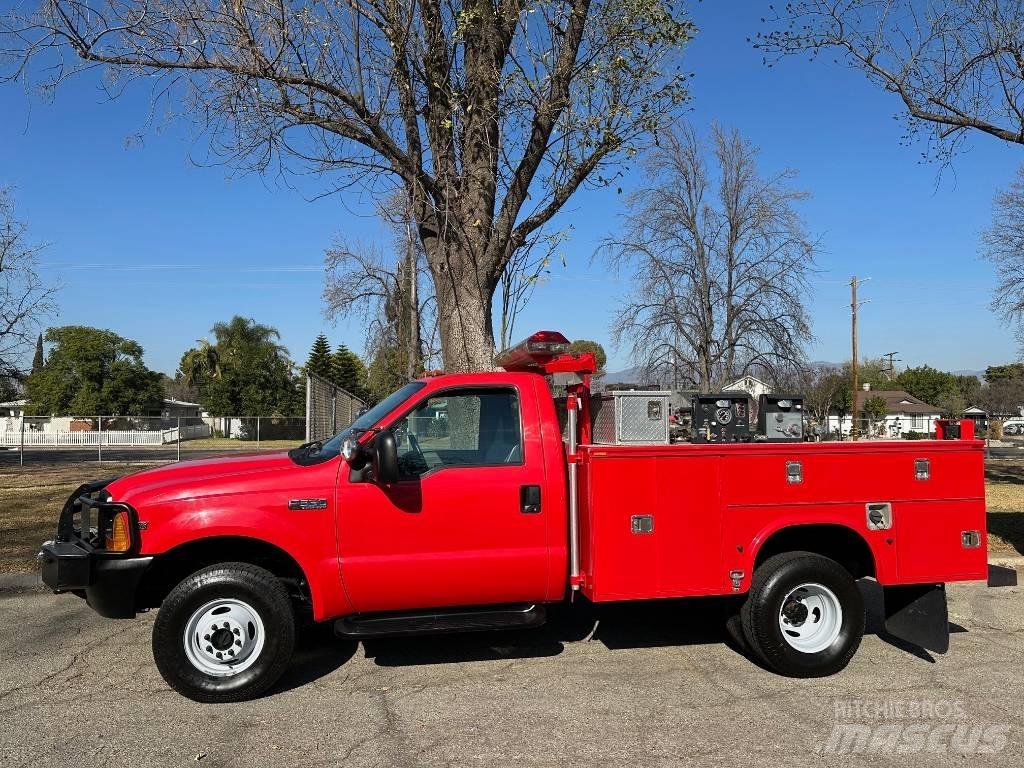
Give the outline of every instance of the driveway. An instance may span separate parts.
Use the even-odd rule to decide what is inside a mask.
[[[285,679],[266,698],[236,705],[197,705],[168,690],[156,672],[148,649],[152,615],[120,623],[98,618],[77,599],[35,591],[0,595],[0,765],[13,766],[324,766],[806,765],[862,763],[884,765],[1022,765],[1024,752],[1024,587],[991,588],[971,583],[950,588],[951,650],[938,658],[869,634],[849,668],[835,678],[790,681],[763,670],[735,651],[722,625],[727,604],[693,601],[622,606],[599,612],[596,631],[580,616],[563,617],[541,631],[352,643],[336,641],[326,632],[307,632],[299,655]],[[878,589],[868,582],[869,631],[878,632]]]

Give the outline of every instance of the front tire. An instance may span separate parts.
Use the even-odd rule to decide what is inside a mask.
[[[211,703],[243,701],[257,697],[278,680],[290,661],[295,644],[295,620],[291,601],[282,583],[270,571],[245,563],[225,563],[208,567],[191,574],[172,590],[161,606],[153,630],[152,644],[154,659],[161,675],[174,690],[195,701]]]
[[[768,667],[783,675],[804,678],[831,675],[845,668],[857,650],[863,635],[865,620],[863,599],[854,579],[844,567],[829,558],[807,552],[790,552],[771,557],[755,570],[748,598],[740,612],[743,632],[752,650]]]

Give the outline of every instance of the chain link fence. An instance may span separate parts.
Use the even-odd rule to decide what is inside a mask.
[[[306,414],[306,441],[320,440],[330,437],[353,422],[366,407],[366,402],[332,383],[314,375],[307,375]]]
[[[307,430],[305,417],[272,416],[199,416],[181,417],[63,416],[59,417],[15,416],[0,417],[0,463],[14,463],[82,461],[172,461],[207,457],[225,453],[287,450],[304,442]]]

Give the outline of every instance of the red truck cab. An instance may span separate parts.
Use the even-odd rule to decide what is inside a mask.
[[[296,617],[335,622],[337,633],[357,637],[536,625],[544,621],[544,607],[579,594],[591,602],[716,595],[748,595],[737,619],[752,654],[780,673],[801,676],[832,674],[849,662],[863,634],[864,608],[855,580],[872,577],[885,587],[890,632],[943,652],[948,641],[943,582],[987,577],[982,445],[964,422],[960,439],[906,442],[609,445],[593,442],[588,380],[595,367],[593,355],[571,355],[561,334],[541,331],[498,358],[505,371],[430,377],[411,382],[369,410],[338,435],[285,452],[185,462],[81,486],[61,510],[56,538],[40,552],[43,579],[54,591],[79,593],[101,615],[124,619],[158,606],[153,645],[156,664],[172,688],[199,701],[234,701],[259,695],[281,675],[293,651]],[[558,376],[568,392],[562,414],[551,391],[551,376]]]

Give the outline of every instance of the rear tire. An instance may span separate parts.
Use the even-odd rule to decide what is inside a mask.
[[[864,631],[865,617],[863,599],[855,581],[849,572],[834,560],[810,552],[788,552],[771,557],[755,570],[747,600],[740,613],[744,635],[753,651],[766,666],[782,675],[804,678],[831,675],[845,668],[858,648]]]
[[[195,701],[211,703],[243,701],[257,697],[278,680],[290,661],[295,643],[295,620],[291,601],[282,583],[270,571],[245,563],[224,563],[199,570],[186,578],[172,590],[161,606],[153,630],[152,643],[154,659],[161,675],[174,690]]]

